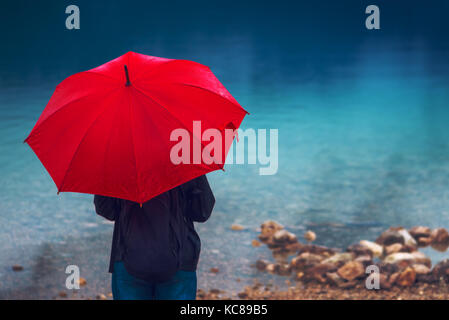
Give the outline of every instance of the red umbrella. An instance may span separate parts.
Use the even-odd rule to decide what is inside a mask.
[[[128,52],[124,55],[96,68],[70,76],[57,86],[53,95],[25,142],[29,144],[51,176],[60,192],[79,192],[116,197],[142,203],[159,194],[196,177],[218,169],[222,169],[232,141],[224,142],[226,128],[238,128],[247,113],[216,78],[208,67],[191,61],[168,59]],[[180,140],[170,141],[172,130],[181,129],[190,134],[190,146],[199,145],[202,153],[208,144],[193,128],[194,121],[201,121],[201,133],[210,128],[221,133],[223,149],[221,155],[215,150],[209,153],[214,161],[209,164],[205,161],[175,164],[170,158],[170,151]],[[190,160],[198,155],[189,154]]]

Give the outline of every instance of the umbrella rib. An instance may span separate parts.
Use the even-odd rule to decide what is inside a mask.
[[[64,187],[64,183],[67,176],[67,174],[79,150],[81,145],[85,139],[89,132],[102,115],[108,110],[108,106],[107,104],[104,108],[89,126],[86,131],[76,149],[72,157],[66,170],[63,178],[61,182],[61,186],[59,187],[58,188],[58,192],[63,191],[62,188]],[[103,98],[103,99],[110,95],[114,90],[110,90]],[[120,87],[116,88],[114,89],[120,89],[118,88]]]
[[[152,101],[157,105],[164,110],[174,119],[185,129],[192,135],[192,137],[199,141],[204,150],[204,148],[206,148],[202,141],[196,137],[195,136],[192,131],[186,126],[174,115],[166,108],[161,104],[149,95],[146,92],[146,91],[135,86],[133,87],[140,92],[140,93]],[[223,169],[214,160],[213,164],[215,164],[219,169]],[[211,157],[215,160],[218,160],[214,157]]]
[[[32,133],[36,131],[41,125],[60,111],[64,109],[73,103],[78,102],[94,95],[94,93],[91,93],[66,103],[61,106],[55,111],[49,115],[42,121],[38,125],[33,128],[28,136],[25,140],[25,142],[28,140]],[[106,96],[108,94],[118,88],[114,88],[109,91],[106,92]]]
[[[130,124],[131,138],[132,147],[134,155],[134,159],[136,176],[136,186],[139,199],[140,201],[140,195],[139,176],[139,172],[137,168],[137,158],[134,139],[134,133],[133,126],[134,125]],[[129,113],[130,121],[132,121],[133,117],[131,102],[131,96],[128,91],[128,94],[129,98],[127,99],[128,101]]]
[[[172,84],[196,88],[205,91],[218,97],[224,100],[238,108],[242,111],[248,114],[248,113],[244,108],[230,100],[213,91],[203,87],[186,83],[180,82],[175,82]]]
[[[112,133],[113,129],[115,128],[114,125],[115,122],[119,113],[119,105],[117,105],[116,108],[114,116],[112,122],[111,131],[110,129],[109,136],[107,141],[106,148],[103,162],[106,163],[108,153],[109,153],[111,141]],[[106,185],[106,170],[104,167],[103,171],[103,175],[102,180],[103,178],[103,184]]]

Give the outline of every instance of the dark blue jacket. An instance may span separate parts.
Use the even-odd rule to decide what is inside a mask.
[[[168,191],[144,203],[141,208],[138,203],[126,200],[97,195],[95,195],[94,200],[95,207],[97,214],[111,221],[115,221],[110,259],[109,272],[113,272],[113,268],[114,262],[122,260],[123,248],[123,242],[120,236],[126,234],[125,229],[134,215],[152,215],[152,220],[151,229],[147,232],[161,232],[160,227],[168,224],[162,219],[166,219],[170,213],[166,210],[181,210],[184,218],[184,223],[180,223],[177,227],[176,233],[182,238],[182,248],[180,256],[180,269],[187,271],[195,271],[197,267],[201,246],[200,238],[195,230],[193,222],[204,222],[210,217],[215,201],[212,191],[205,175],[203,175],[184,184]],[[161,250],[169,250],[169,248],[161,248]]]

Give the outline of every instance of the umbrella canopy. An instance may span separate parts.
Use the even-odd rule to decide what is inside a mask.
[[[194,154],[187,155],[192,160],[176,164],[170,158],[172,148],[180,142],[172,137],[173,130],[182,129],[190,135],[190,147],[197,143],[202,151],[208,147],[202,136],[192,128],[200,122],[201,132],[212,128],[224,137],[226,128],[237,129],[247,113],[216,78],[208,67],[191,61],[160,58],[129,52],[124,55],[96,68],[70,76],[57,86],[49,102],[26,140],[51,176],[59,191],[96,194],[120,198],[142,203],[161,193],[196,177],[217,169],[222,169],[233,138],[229,141],[222,140],[223,149],[221,153],[211,152],[212,163],[193,161]]]

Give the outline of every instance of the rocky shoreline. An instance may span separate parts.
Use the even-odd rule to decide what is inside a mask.
[[[316,234],[312,231],[305,232],[303,242],[298,241],[297,236],[275,221],[265,221],[258,230],[259,234],[251,243],[254,248],[266,245],[271,252],[274,259],[254,261],[252,267],[260,272],[277,277],[285,277],[286,288],[281,290],[276,286],[255,280],[252,285],[246,285],[241,291],[226,292],[220,289],[198,290],[197,295],[198,300],[225,299],[292,299],[296,300],[345,299],[383,299],[388,300],[423,299],[442,299],[449,300],[449,260],[445,259],[434,264],[420,249],[427,246],[444,253],[449,247],[449,232],[443,228],[431,229],[427,227],[419,226],[408,229],[400,227],[391,227],[380,234],[375,241],[361,240],[343,249],[323,246],[315,244]],[[88,299],[107,300],[112,299],[112,293],[97,291],[91,297],[75,292],[60,291],[53,299]],[[367,279],[372,274],[366,270],[369,266],[379,269],[379,288],[367,289]],[[231,231],[238,232],[247,229],[239,225],[231,225]],[[12,271],[22,273],[25,267],[19,265],[12,265]],[[87,287],[87,280],[81,277],[79,287]],[[211,268],[210,272],[215,274],[220,273],[219,268]]]
[[[252,286],[245,287],[243,291],[238,293],[237,299],[248,300],[449,300],[449,288],[438,284],[416,284],[411,287],[396,287],[386,290],[368,290],[361,283],[350,289],[344,289],[326,284],[313,283],[303,284],[297,283],[286,290],[280,290],[257,283]],[[207,292],[202,290],[198,290],[197,300],[223,300],[236,299],[229,296],[228,293],[213,289]]]
[[[241,299],[449,299],[449,260],[445,259],[432,266],[431,260],[418,249],[429,246],[436,250],[443,252],[449,248],[449,232],[443,228],[432,229],[418,225],[408,230],[401,227],[392,227],[386,230],[374,241],[362,240],[349,246],[345,250],[312,244],[317,236],[310,230],[304,234],[305,243],[301,243],[294,234],[275,221],[266,221],[261,225],[259,239],[252,242],[254,247],[265,243],[272,252],[274,261],[258,260],[254,265],[259,271],[281,276],[289,277],[286,281],[289,286],[288,290],[282,291],[256,282],[253,286],[248,286],[236,296]],[[207,292],[198,290],[198,299],[229,299],[225,292],[214,289]],[[377,279],[371,276],[377,271]]]

